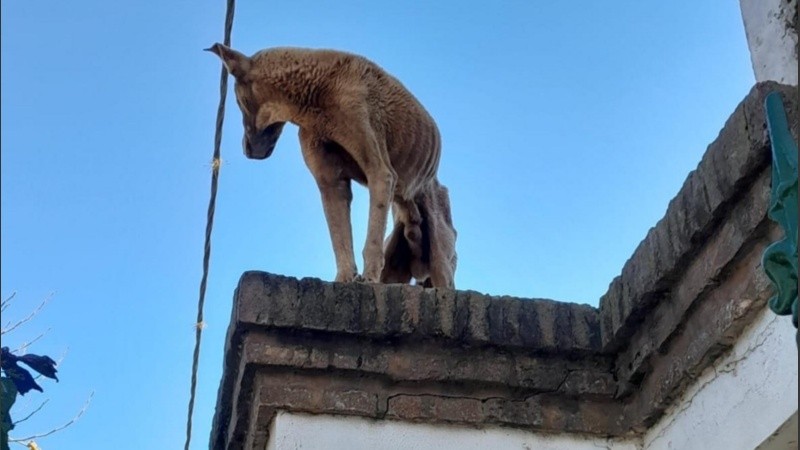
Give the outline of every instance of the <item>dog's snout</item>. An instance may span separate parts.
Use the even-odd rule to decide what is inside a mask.
[[[271,155],[276,145],[281,133],[284,123],[274,123],[255,133],[250,133],[251,127],[246,126],[242,143],[244,150],[246,156],[251,159],[265,159]]]

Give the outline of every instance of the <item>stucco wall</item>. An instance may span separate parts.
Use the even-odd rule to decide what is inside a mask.
[[[391,449],[439,450],[482,450],[486,449],[553,450],[637,450],[635,443],[598,439],[593,439],[565,434],[551,436],[497,427],[478,429],[439,425],[438,426],[391,421],[382,421],[350,416],[310,415],[282,412],[277,414],[271,426],[268,450],[302,450],[333,449],[362,450]]]
[[[740,4],[749,48],[756,81],[764,81],[771,80],[793,85],[798,85],[798,57],[797,52],[798,38],[795,26],[797,21],[797,0],[740,0]]]
[[[730,353],[701,374],[695,382],[663,418],[646,433],[643,447],[648,450],[674,449],[735,450],[752,450],[762,443],[798,410],[798,358],[795,343],[795,330],[789,317],[778,317],[766,308],[758,318],[741,336]]]

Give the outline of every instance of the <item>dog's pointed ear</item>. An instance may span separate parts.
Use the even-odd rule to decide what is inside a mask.
[[[203,50],[209,51],[217,55],[222,61],[229,73],[237,79],[243,79],[249,71],[251,65],[249,57],[220,43],[215,43],[212,47]]]

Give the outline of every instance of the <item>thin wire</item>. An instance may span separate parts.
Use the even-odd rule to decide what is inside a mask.
[[[201,339],[203,324],[203,312],[211,251],[211,234],[213,226],[220,164],[220,151],[226,99],[228,74],[224,64],[221,69],[220,86],[220,100],[217,112],[212,169],[211,191],[208,209],[203,262],[203,272],[200,286],[196,327],[196,337],[193,358],[186,433],[185,450],[189,450],[192,428],[192,420],[195,398]],[[235,0],[227,0],[227,7],[224,32],[224,44],[229,47],[235,6]]]

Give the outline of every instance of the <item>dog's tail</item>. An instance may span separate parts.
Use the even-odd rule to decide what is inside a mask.
[[[453,226],[448,190],[435,179],[408,205],[395,204],[393,208],[395,221],[394,229],[386,242],[384,251],[385,259],[381,280],[385,283],[408,283],[413,278],[426,287],[443,287],[454,288],[454,277],[457,264],[457,255],[455,249],[457,233]]]

